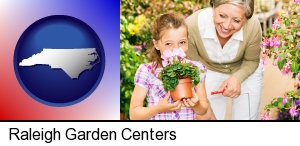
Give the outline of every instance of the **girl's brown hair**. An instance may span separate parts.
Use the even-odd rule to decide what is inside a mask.
[[[167,12],[169,13],[162,14],[157,17],[154,21],[151,26],[152,38],[151,44],[151,48],[149,51],[149,60],[153,62],[154,62],[153,67],[153,72],[158,66],[162,66],[162,62],[160,50],[157,50],[154,45],[153,40],[158,41],[161,39],[163,34],[168,30],[173,29],[177,29],[181,27],[185,27],[188,34],[188,30],[187,25],[185,21],[185,17],[182,14],[174,12]]]

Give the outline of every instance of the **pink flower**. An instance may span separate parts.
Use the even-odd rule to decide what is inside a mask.
[[[272,25],[272,28],[275,29],[279,27],[280,27],[280,25],[281,19],[276,19]]]
[[[188,18],[190,16],[187,14],[186,13],[185,18]]]
[[[263,65],[267,65],[265,56],[262,56],[261,59]]]
[[[179,48],[175,48],[174,47],[173,52],[174,57],[181,55],[180,54],[180,49]]]
[[[280,46],[280,40],[278,36],[274,37],[273,35],[269,41],[269,46],[271,47],[276,46]]]
[[[170,50],[166,50],[162,53],[164,54],[160,57],[163,59],[162,63],[164,67],[168,65],[173,63],[173,52]]]
[[[181,57],[181,59],[186,57],[186,55],[183,49],[179,48],[179,57]]]
[[[266,54],[266,49],[263,45],[262,50],[263,54]]]
[[[296,27],[295,26],[295,23],[291,23],[290,26],[292,28]]]
[[[166,60],[173,57],[173,52],[170,50],[166,50],[163,52],[162,59],[164,59]]]
[[[282,103],[285,104],[288,102],[288,99],[286,94],[284,94],[283,98]]]
[[[269,46],[269,39],[266,37],[264,37],[262,42],[261,43],[262,46],[265,47]]]
[[[298,113],[295,106],[293,105],[289,111],[290,115],[293,117],[297,116],[298,114]]]
[[[174,8],[175,5],[173,4],[169,4],[169,8]]]
[[[142,50],[142,46],[134,46],[134,50],[137,51],[141,51]]]
[[[146,47],[147,43],[145,42],[143,42],[142,46],[143,44],[143,47]]]
[[[280,59],[280,57],[275,57],[273,63],[274,66],[277,66],[277,64]]]
[[[168,65],[173,64],[174,61],[182,61],[186,56],[186,55],[182,48],[175,48],[172,50],[165,50],[162,55],[161,58],[163,59],[162,62],[162,63],[164,67]]]
[[[168,61],[166,60],[162,60],[162,64],[164,68],[165,67],[169,65]]]
[[[300,80],[300,70],[297,75],[298,80]]]
[[[265,114],[261,114],[261,120],[272,120],[271,113],[272,112],[266,112]]]
[[[282,74],[287,75],[285,74],[290,74],[291,72],[290,68],[290,64],[292,64],[290,60],[289,60],[281,70]]]

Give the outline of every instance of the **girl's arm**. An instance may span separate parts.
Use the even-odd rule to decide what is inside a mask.
[[[199,99],[198,104],[196,104],[193,108],[193,109],[197,115],[202,115],[206,114],[209,108],[209,104],[206,93],[205,84],[206,83],[202,82],[198,84],[195,88],[196,93]]]
[[[201,120],[215,120],[216,118],[210,105],[208,101],[206,91],[205,84],[206,83],[202,82],[195,87],[196,93],[192,93],[194,94],[194,97],[191,99],[186,101],[184,100],[185,103],[183,104],[186,105],[187,107],[191,107],[194,110],[197,115],[196,114],[196,119]]]
[[[205,115],[196,115],[196,119],[199,120],[217,120],[210,105],[209,106],[207,112]]]
[[[207,95],[205,86],[205,82],[202,82],[200,83],[196,86],[196,92],[199,97],[199,101],[201,104],[201,101],[204,105],[206,103],[208,107],[207,110],[207,112],[203,115],[199,114],[201,115],[197,114],[196,119],[199,119],[197,118],[202,116],[206,118],[203,120],[216,120],[216,118],[212,109],[207,98]]]
[[[179,101],[174,102],[176,103],[170,104],[168,102],[169,97],[170,99],[170,93],[169,93],[160,101],[158,105],[153,106],[149,107],[143,107],[144,100],[147,94],[148,90],[138,85],[135,85],[134,91],[133,91],[131,99],[130,108],[130,119],[133,120],[144,120],[149,119],[159,113],[164,112],[169,112],[177,110],[181,108],[181,102]]]

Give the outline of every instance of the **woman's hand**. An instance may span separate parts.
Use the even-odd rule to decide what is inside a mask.
[[[241,93],[241,84],[239,80],[234,76],[233,75],[231,76],[223,82],[221,86],[218,91],[222,92],[223,90],[223,96],[233,98],[237,98]]]
[[[157,105],[160,110],[158,111],[163,112],[171,112],[176,111],[180,109],[182,105],[181,101],[179,100],[173,103],[168,103],[168,101],[170,97],[170,92],[168,92],[164,98],[157,104],[159,105]]]
[[[192,108],[196,106],[199,102],[199,98],[197,94],[194,92],[193,93],[193,97],[191,98],[185,98],[182,100],[183,106],[190,108]]]

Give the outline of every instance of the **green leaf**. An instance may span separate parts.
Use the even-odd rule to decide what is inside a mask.
[[[176,76],[176,75],[173,71],[170,76],[171,78],[172,76],[172,78]]]
[[[286,58],[284,54],[280,53],[282,54],[278,54],[278,55],[281,59],[285,59]]]
[[[278,102],[278,108],[282,109],[283,107],[284,109],[284,104],[282,102]]]
[[[285,50],[289,47],[285,45],[283,46],[282,44],[282,49],[280,50]],[[282,57],[287,58],[285,56]]]
[[[267,106],[269,109],[274,107],[273,106],[272,104],[271,104],[270,104]]]
[[[130,77],[131,75],[131,71],[130,70],[126,70],[125,75],[126,73],[126,77]]]
[[[291,106],[291,104],[290,103],[286,103],[285,106],[286,108],[290,108]]]
[[[278,64],[278,68],[281,70],[286,63],[286,59],[281,59],[283,60],[279,60],[277,64]]]
[[[299,64],[295,61],[291,64],[290,68],[291,66],[291,71],[295,73],[298,73],[299,69]]]
[[[293,35],[289,34],[291,35],[287,35],[286,38],[291,42],[293,42],[294,38],[293,39]]]
[[[275,101],[273,104],[274,107],[278,106],[278,101]]]
[[[289,98],[288,103],[288,104],[292,104],[293,103],[293,99]]]
[[[292,78],[296,78],[297,73],[293,73],[292,76]]]
[[[123,24],[127,24],[128,23],[127,19],[123,16],[120,16],[121,22]]]
[[[299,20],[298,19],[295,19],[291,21],[294,22],[296,26],[299,24]]]
[[[297,57],[299,57],[300,55],[300,51],[298,50],[297,49],[296,56]]]

